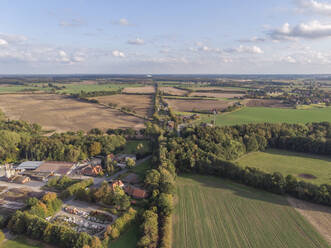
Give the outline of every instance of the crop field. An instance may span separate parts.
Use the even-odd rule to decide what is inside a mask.
[[[286,197],[291,206],[295,208],[299,213],[307,219],[326,240],[329,244],[331,247],[331,234],[330,230],[331,222],[331,207],[312,203],[294,198],[290,197]]]
[[[170,99],[165,99],[165,100],[174,111],[183,112],[190,112],[195,110],[200,111],[204,110],[208,110],[210,111],[214,109],[223,109],[227,107],[232,105],[234,103],[233,101],[221,100],[195,100],[189,99],[191,100],[181,99],[172,99],[168,98]]]
[[[51,89],[48,87],[43,87],[40,85],[33,85],[29,86],[19,85],[0,85],[0,93],[14,93],[19,92],[36,91],[47,91]]]
[[[75,93],[79,93],[82,91],[88,92],[99,91],[115,91],[129,86],[130,87],[138,87],[142,85],[136,84],[137,85],[127,84],[111,84],[113,83],[107,84],[84,84],[74,83],[72,84],[57,84],[55,85],[61,86],[65,86],[65,88],[58,91],[58,92],[63,93],[68,93],[66,94]]]
[[[287,247],[296,248],[318,248],[329,247],[325,240],[321,236],[306,219],[299,214],[294,208],[290,206],[285,197],[257,190],[219,178],[208,176],[191,175],[177,178],[177,202],[173,219],[173,248],[208,248],[213,247],[234,248],[238,247],[265,248]]]
[[[48,94],[11,94],[9,95],[0,95],[0,107],[7,117],[11,119],[18,119],[27,121],[31,123],[39,123],[45,130],[68,131],[73,131],[80,130],[87,131],[93,128],[99,128],[105,130],[109,128],[127,128],[129,127],[139,129],[144,127],[144,120],[140,118],[122,113],[118,110],[111,109],[94,104],[83,102],[63,96]]]
[[[125,93],[129,93],[133,94],[135,93],[142,94],[154,94],[155,90],[154,86],[145,86],[137,87],[133,87],[127,86],[129,87],[124,88],[122,92]]]
[[[188,91],[180,89],[179,89],[172,87],[161,87],[159,88],[161,92],[162,90],[164,93],[173,95],[182,96],[188,93]]]
[[[216,116],[216,125],[222,126],[229,125],[237,125],[251,123],[266,123],[264,122],[273,123],[305,123],[312,122],[331,121],[331,107],[323,108],[306,109],[302,110],[281,108],[254,107],[247,107],[230,113],[220,114]],[[203,120],[210,122],[213,117],[207,117]],[[189,112],[188,110],[185,111]]]
[[[194,92],[189,95],[191,96],[202,96],[207,97],[224,98],[238,98],[244,96],[244,94],[232,93],[228,93],[212,92]]]
[[[101,103],[107,105],[111,103],[117,105],[117,108],[126,107],[130,108],[130,109],[135,111],[138,114],[142,116],[151,116],[153,111],[152,109],[153,103],[153,101],[152,96],[148,95],[131,95],[121,94],[115,94],[117,95],[112,95],[96,97],[93,98],[97,100]]]
[[[331,184],[331,158],[324,156],[292,152],[284,150],[270,149],[265,152],[255,152],[247,154],[237,160],[240,165],[245,166],[258,168],[264,171],[269,172],[281,172],[285,176],[290,174],[297,177],[302,180],[317,184]]]

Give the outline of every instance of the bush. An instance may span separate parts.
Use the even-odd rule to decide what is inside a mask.
[[[5,237],[4,233],[0,230],[0,244],[5,238]]]

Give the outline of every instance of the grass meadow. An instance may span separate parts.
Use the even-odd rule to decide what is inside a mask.
[[[276,195],[258,190],[215,177],[194,175],[186,175],[177,177],[177,192],[176,205],[173,220],[173,248],[208,248],[212,247],[233,248],[239,247],[256,248],[276,248],[280,247],[303,248],[318,248],[329,247],[325,240],[316,231],[296,210],[291,207],[283,196]]]
[[[110,241],[109,244],[109,248],[135,248],[137,245],[138,240],[139,236],[139,228],[137,224],[134,224],[129,227],[127,231],[116,240],[114,241]]]
[[[52,247],[47,245],[46,245],[38,241],[31,240],[26,238],[22,236],[19,236],[12,240],[8,240],[0,244],[0,248],[41,248]]]
[[[265,123],[263,122],[272,123],[306,123],[310,122],[331,121],[331,107],[322,108],[300,109],[273,108],[264,107],[245,107],[245,108],[229,113],[220,114],[216,116],[216,125],[222,126],[231,125],[237,125],[251,123]],[[203,121],[209,122],[214,118],[211,116],[204,116]]]
[[[271,149],[264,152],[255,152],[247,154],[237,160],[238,163],[242,166],[255,167],[267,172],[281,172],[284,176],[290,174],[308,182],[318,184],[331,184],[331,158],[324,156],[292,152],[284,150]],[[299,177],[300,174],[308,174],[312,175],[316,177],[315,179],[307,179]]]

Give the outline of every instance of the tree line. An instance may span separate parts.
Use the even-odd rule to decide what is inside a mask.
[[[214,175],[235,180],[241,183],[278,194],[289,194],[295,197],[313,202],[327,205],[331,205],[331,185],[324,184],[319,186],[299,180],[291,175],[283,176],[280,172],[272,173],[267,173],[259,169],[247,167],[242,167],[232,161],[249,152],[256,151],[263,151],[268,148],[276,148],[308,153],[321,154],[330,156],[331,152],[331,123],[325,122],[320,123],[300,124],[256,124],[240,125],[228,127],[201,127],[187,128],[182,133],[182,137],[177,137],[174,135],[169,135],[168,141],[163,152],[164,159],[167,163],[175,165],[177,173],[186,172],[192,172],[202,174]]]

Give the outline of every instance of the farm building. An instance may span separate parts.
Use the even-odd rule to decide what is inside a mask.
[[[102,158],[95,157],[97,158],[93,158],[90,160],[90,164],[94,166],[101,165],[102,161]]]
[[[10,178],[16,175],[17,172],[16,171],[11,164],[7,164],[5,165],[1,165],[0,168],[0,177]]]
[[[110,185],[113,191],[114,189],[115,191],[116,186],[117,187],[123,188],[124,186],[123,182],[121,180],[117,180],[113,182],[112,181]]]
[[[75,167],[76,164],[71,162],[67,162],[51,161],[47,161],[43,163],[33,172],[40,172],[49,173],[52,175],[60,176],[69,175]]]
[[[30,177],[32,180],[41,181],[46,181],[46,180],[50,175],[51,177],[51,173],[49,172],[40,172],[30,171],[26,171],[19,174]]]
[[[19,171],[31,170],[35,170],[36,169],[45,162],[41,161],[25,161],[18,165],[15,169]]]
[[[114,160],[118,162],[119,163],[124,163],[130,158],[134,160],[135,162],[136,160],[136,155],[132,154],[120,154],[116,155]]]
[[[134,198],[138,199],[142,199],[147,197],[148,195],[147,191],[130,185],[129,185],[125,187],[124,190],[126,193]]]
[[[88,165],[83,168],[82,168],[81,172],[83,175],[90,176],[97,176],[101,174],[102,172],[102,167],[99,165],[95,165],[89,164],[91,165]]]
[[[24,184],[32,180],[29,177],[18,175],[19,176],[15,176],[9,179],[9,181],[15,183],[20,184]]]

